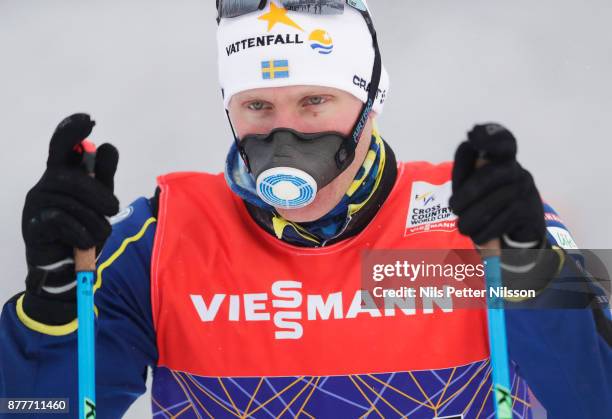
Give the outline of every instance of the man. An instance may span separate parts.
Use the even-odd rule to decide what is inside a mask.
[[[118,203],[112,192],[119,153],[108,143],[97,151],[94,179],[84,173],[74,147],[91,134],[94,123],[86,114],[73,115],[60,124],[52,137],[46,173],[27,195],[22,221],[29,268],[25,291],[4,305],[0,335],[0,394],[4,397],[70,397],[73,409],[77,390],[73,247],[85,249],[106,243],[99,256],[95,300],[98,311],[96,341],[97,407],[100,417],[119,417],[143,391],[147,366],[153,367],[152,412],[161,416],[214,417],[262,417],[266,416],[459,418],[490,417],[493,413],[485,311],[454,309],[410,312],[369,306],[361,290],[361,254],[367,249],[474,249],[474,245],[502,237],[503,247],[519,249],[505,264],[504,280],[510,285],[532,277],[524,287],[538,290],[534,305],[573,272],[573,261],[560,251],[549,251],[557,242],[545,228],[565,229],[552,209],[542,203],[531,175],[516,162],[516,141],[510,132],[496,124],[477,125],[457,151],[455,164],[397,163],[391,147],[381,138],[373,119],[382,112],[389,85],[369,15],[363,3],[352,0],[341,14],[319,16],[289,12],[276,2],[253,2],[253,8],[229,1],[219,3],[219,70],[224,102],[236,139],[228,155],[225,176],[196,173],[175,173],[160,177],[154,198],[137,200],[115,218],[112,233],[105,217],[117,213]],[[612,411],[612,338],[606,310],[591,303],[598,286],[581,277],[584,293],[566,293],[579,308],[572,310],[507,310],[507,328],[512,369],[513,412],[518,417],[531,417],[527,390],[529,385],[554,418],[603,418]],[[488,163],[475,169],[480,156]]]

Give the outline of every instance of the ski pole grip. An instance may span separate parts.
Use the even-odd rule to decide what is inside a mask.
[[[83,250],[83,249],[74,248],[75,272],[92,271],[96,271],[96,256],[95,247],[92,248]],[[82,154],[82,162],[81,164],[90,176],[95,176],[95,165],[96,147],[94,143],[86,139],[85,139],[75,147],[75,151],[76,151]]]
[[[476,246],[480,252],[482,257],[485,258],[493,256],[501,256],[501,243],[499,238],[495,238],[483,244],[477,245]],[[475,162],[475,168],[477,169],[489,163],[483,152]]]
[[[74,250],[75,270],[76,272],[95,271],[96,259],[95,248],[86,249],[84,250],[76,248]]]

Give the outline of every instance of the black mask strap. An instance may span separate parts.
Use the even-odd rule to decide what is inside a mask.
[[[234,138],[234,140],[237,148],[244,162],[247,169],[248,173],[251,173],[251,170],[247,154],[244,148],[240,143],[240,141],[237,134],[235,130],[229,114],[229,112],[226,108],[225,112]]]
[[[365,102],[349,137],[345,139],[343,144],[336,155],[336,162],[339,168],[344,169],[350,165],[354,158],[356,148],[378,95],[382,72],[382,61],[376,31],[373,24],[371,16],[367,11],[360,11],[365,20],[371,35],[375,54],[371,80],[369,85],[367,101]]]

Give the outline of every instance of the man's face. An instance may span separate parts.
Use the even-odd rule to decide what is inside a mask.
[[[253,89],[236,94],[229,103],[230,115],[240,139],[249,134],[266,134],[276,128],[291,128],[302,133],[310,133],[328,131],[336,131],[348,136],[350,132],[363,103],[349,93],[334,88],[311,86],[292,86],[286,87]]]
[[[288,87],[263,88],[244,91],[233,96],[229,104],[230,117],[239,138],[254,134],[267,134],[277,128],[288,128],[304,133],[312,133],[329,131],[338,132],[346,136],[350,134],[362,107],[362,102],[351,94],[334,88],[315,86],[292,86]],[[353,163],[337,178],[318,192],[315,201],[303,208],[288,210],[278,209],[279,213],[288,220],[298,222],[305,222],[317,220],[334,208],[343,197],[362,164],[369,147],[372,129],[371,118],[367,124],[358,145]]]

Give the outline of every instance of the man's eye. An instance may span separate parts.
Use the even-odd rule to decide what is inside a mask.
[[[259,101],[255,101],[248,104],[248,108],[255,111],[259,111],[265,108],[265,106],[264,102]]]
[[[312,96],[307,98],[305,104],[308,105],[318,105],[322,104],[326,102],[326,98],[322,96]]]

